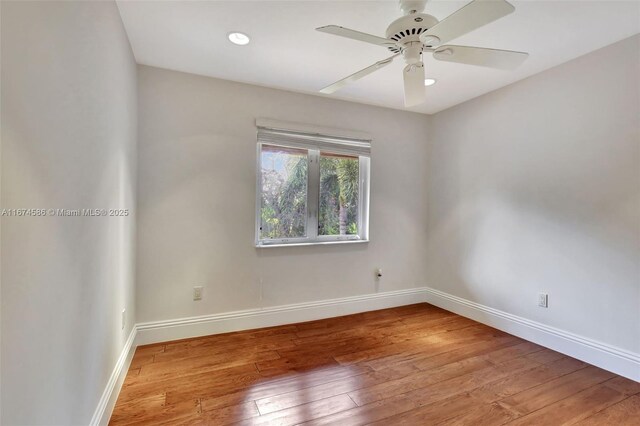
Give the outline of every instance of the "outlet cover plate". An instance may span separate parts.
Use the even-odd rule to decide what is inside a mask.
[[[541,307],[548,308],[548,294],[544,293],[541,293],[537,296],[539,296],[538,301],[538,306]]]
[[[202,296],[203,288],[202,286],[195,286],[193,289],[193,300],[196,301],[202,300]]]

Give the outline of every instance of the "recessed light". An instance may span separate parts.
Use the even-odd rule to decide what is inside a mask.
[[[425,86],[430,86],[435,84],[437,80],[432,78],[426,78],[424,82]]]
[[[237,45],[247,45],[250,41],[250,40],[249,36],[243,33],[239,32],[232,32],[228,34],[228,40]]]

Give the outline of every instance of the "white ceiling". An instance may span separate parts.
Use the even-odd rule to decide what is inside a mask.
[[[121,15],[138,63],[224,79],[313,94],[323,87],[390,55],[384,48],[317,32],[316,27],[334,24],[382,36],[391,21],[401,16],[397,1],[145,1],[117,0]],[[640,32],[640,1],[569,1],[515,0],[516,12],[455,40],[450,43],[530,52],[530,57],[517,71],[503,71],[426,59],[427,76],[438,79],[437,84],[427,88],[427,103],[409,110],[431,114],[478,96]],[[330,96],[352,101],[403,109],[402,60],[396,62]],[[466,1],[446,1],[430,0],[425,11],[441,20],[464,5]],[[252,37],[248,46],[233,46],[226,37],[230,31],[243,31]]]

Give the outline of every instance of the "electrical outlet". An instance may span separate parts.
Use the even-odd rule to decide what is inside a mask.
[[[124,330],[126,322],[126,309],[123,309],[121,315],[121,329]]]
[[[203,288],[202,286],[197,286],[193,287],[193,300],[195,301],[202,300],[202,296]]]
[[[544,293],[539,293],[538,298],[538,306],[541,307],[547,308],[548,306],[548,294]]]

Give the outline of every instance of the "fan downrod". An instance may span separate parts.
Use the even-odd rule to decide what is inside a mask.
[[[399,5],[401,9],[405,15],[420,13],[424,10],[427,0],[399,0]]]

